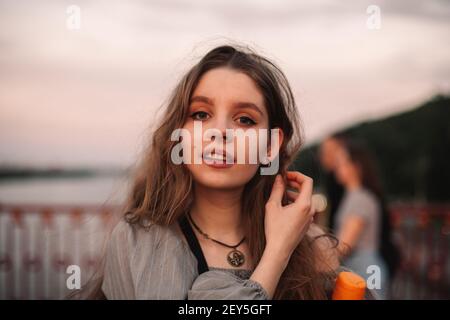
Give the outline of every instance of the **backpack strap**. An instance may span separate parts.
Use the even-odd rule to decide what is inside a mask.
[[[195,256],[197,260],[198,264],[198,273],[199,275],[209,270],[207,263],[202,250],[200,246],[199,242],[186,215],[180,216],[179,223],[180,227],[188,243],[191,250]]]

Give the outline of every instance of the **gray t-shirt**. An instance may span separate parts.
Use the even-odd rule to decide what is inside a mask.
[[[380,225],[381,211],[379,203],[375,195],[365,188],[362,187],[351,191],[346,191],[336,214],[336,234],[339,234],[348,218],[352,216],[357,216],[363,218],[365,221],[365,228],[352,252],[355,254],[360,250],[369,251],[377,251],[379,246],[379,239]]]

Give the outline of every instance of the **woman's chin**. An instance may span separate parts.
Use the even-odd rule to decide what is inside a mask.
[[[221,170],[205,170],[194,175],[194,181],[208,188],[215,189],[234,189],[242,187],[251,179],[251,176],[247,178],[246,175],[239,174],[233,173],[227,173]]]
[[[246,182],[237,180],[232,177],[227,177],[220,174],[210,174],[206,177],[200,177],[194,179],[196,183],[197,182],[205,187],[212,189],[223,190],[227,190],[239,188],[245,185]]]
[[[241,165],[235,164],[228,168],[216,168],[205,164],[188,166],[188,169],[191,173],[195,182],[212,189],[233,189],[243,187],[252,179],[259,167],[252,165]]]

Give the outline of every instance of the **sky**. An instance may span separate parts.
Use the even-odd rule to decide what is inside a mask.
[[[367,1],[361,0],[333,1],[327,0],[289,1],[249,0],[147,1],[141,0],[49,1],[0,0],[0,164],[9,164],[40,167],[53,166],[123,167],[133,163],[149,136],[149,129],[155,125],[155,115],[183,73],[212,47],[231,41],[246,44],[278,63],[291,83],[302,119],[307,143],[315,142],[338,129],[362,120],[376,119],[410,109],[439,92],[450,93],[450,1],[431,0],[427,1],[415,0]],[[71,4],[80,8],[80,29],[67,27],[73,13],[66,11]],[[371,4],[380,9],[379,29],[368,28],[368,23],[374,11],[366,12]]]

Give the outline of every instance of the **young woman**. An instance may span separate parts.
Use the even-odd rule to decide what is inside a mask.
[[[342,135],[335,137],[340,146],[336,152],[336,163],[334,168],[337,179],[345,188],[345,193],[335,217],[336,233],[340,243],[340,251],[343,256],[343,264],[363,277],[367,278],[374,272],[369,266],[378,266],[380,273],[380,288],[374,288],[380,298],[387,299],[388,289],[388,280],[393,274],[398,255],[390,238],[390,230],[388,214],[383,201],[380,182],[377,175],[374,162],[368,149],[361,143]]]
[[[220,46],[210,51],[184,75],[170,97],[163,119],[154,133],[136,174],[135,182],[130,193],[124,216],[114,229],[107,247],[103,275],[89,297],[104,297],[114,299],[328,299],[339,264],[335,250],[336,244],[316,226],[311,224],[315,212],[311,204],[313,180],[302,173],[286,170],[302,144],[301,128],[294,98],[287,80],[281,70],[272,62],[248,49],[229,46]],[[262,162],[241,164],[232,159],[233,164],[221,165],[216,162],[195,164],[176,164],[171,157],[172,150],[179,141],[170,140],[174,130],[181,128],[194,135],[195,124],[201,122],[203,131],[213,128],[221,131],[228,144],[227,129],[279,129],[277,136],[279,147],[275,150],[268,147],[267,155],[271,161],[279,161],[278,175],[261,175]],[[192,148],[192,152],[205,158],[204,150]],[[235,150],[243,152],[248,161],[250,150]],[[222,147],[218,157],[228,156]]]

